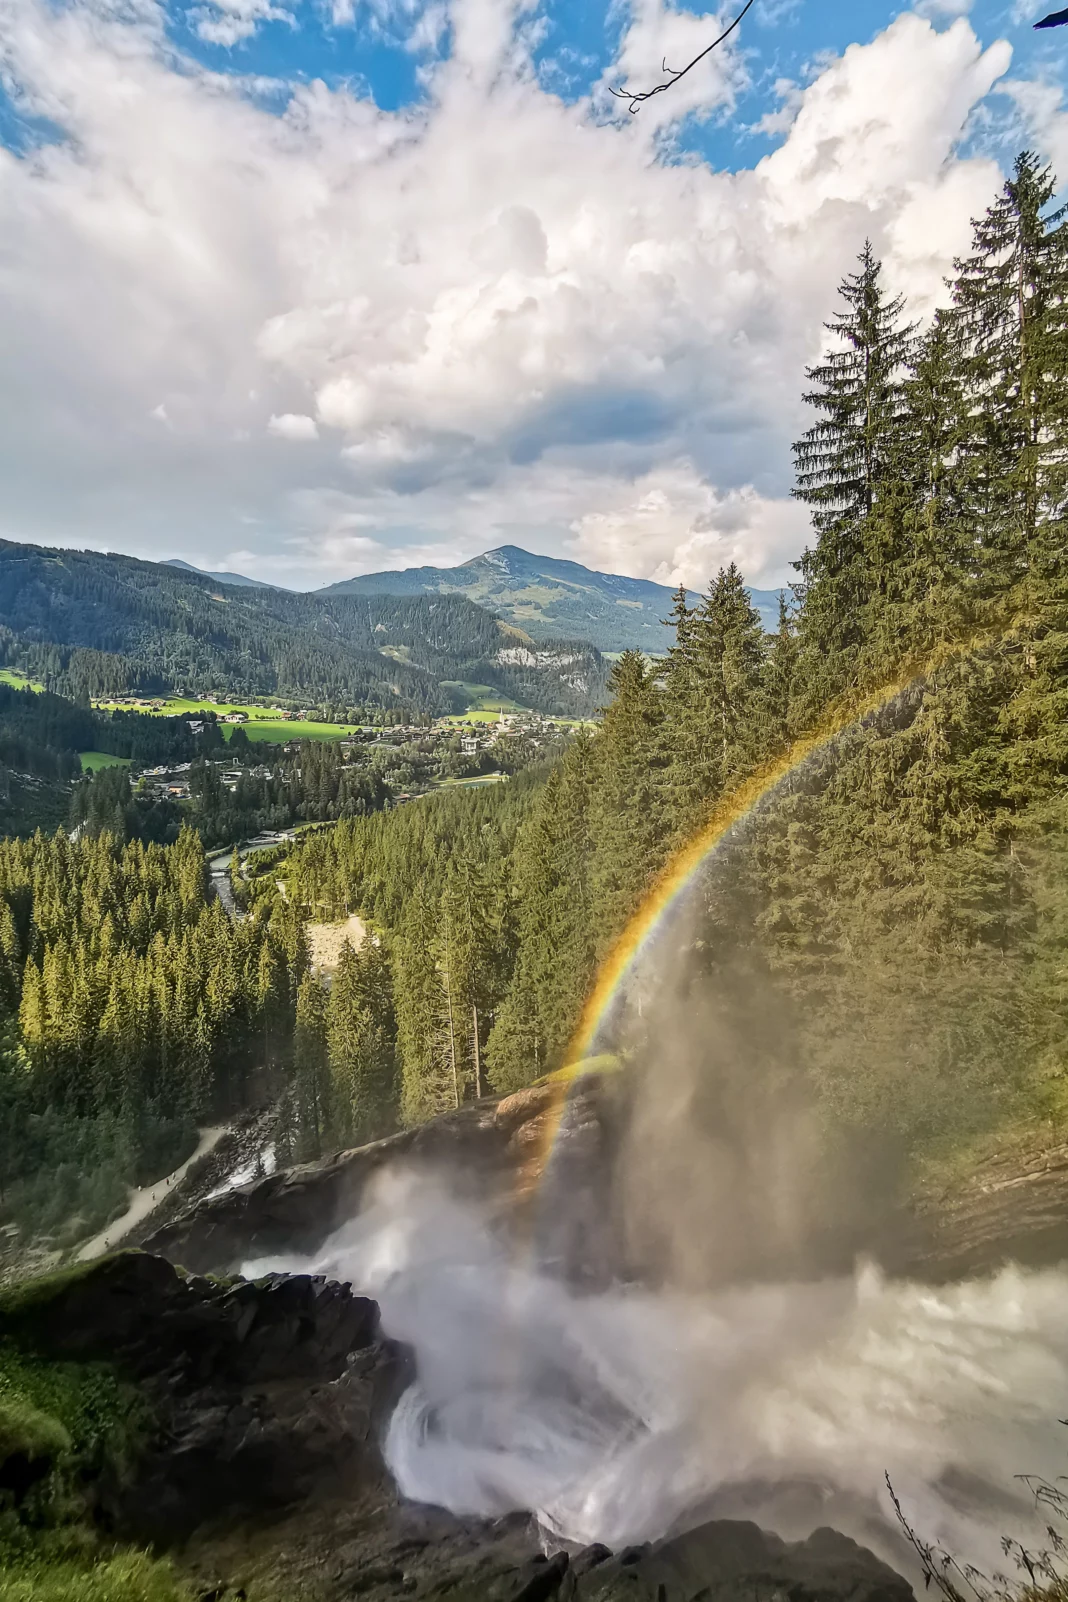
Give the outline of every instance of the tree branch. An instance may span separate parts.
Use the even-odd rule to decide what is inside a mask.
[[[666,63],[666,58],[662,60],[662,71],[668,75],[664,81],[645,91],[636,92],[621,88],[610,88],[611,95],[629,101],[629,111],[633,116],[639,109],[641,104],[670,88],[719,45],[736,29],[755,0],[747,0],[742,10],[721,35],[712,42],[682,69],[670,69]]]

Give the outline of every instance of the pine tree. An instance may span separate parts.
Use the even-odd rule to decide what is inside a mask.
[[[963,378],[971,425],[961,447],[965,465],[966,506],[979,536],[984,590],[995,596],[1026,576],[1029,562],[1039,555],[1039,533],[1062,522],[1068,490],[1068,452],[1064,446],[1068,419],[1068,233],[1064,226],[1066,207],[1051,213],[1047,209],[1057,187],[1051,172],[1030,151],[1020,154],[999,198],[973,226],[972,254],[957,262],[953,298],[964,351]]]
[[[322,1155],[329,1128],[330,1092],[327,1051],[327,992],[317,976],[308,971],[301,980],[297,997],[293,1044],[293,1088],[296,1122],[295,1152],[298,1162],[310,1161]]]
[[[335,1132],[346,1141],[362,1144],[393,1131],[396,1118],[395,1075],[395,1028],[390,966],[383,950],[372,939],[358,952],[346,941],[332,982],[326,1016],[326,1042],[331,1084],[332,1120]]]
[[[0,1016],[17,1008],[21,986],[21,948],[14,916],[7,900],[0,896]]]
[[[776,631],[770,642],[760,677],[758,701],[759,709],[760,745],[771,753],[785,749],[796,731],[794,725],[796,708],[798,661],[799,654],[796,615],[783,590],[778,595],[778,617]]]
[[[754,716],[759,696],[767,645],[759,615],[752,605],[739,570],[733,562],[728,569],[720,571],[693,623],[696,674],[701,696],[701,717],[714,752],[717,789],[733,781],[739,771],[751,764],[759,748],[758,726]]]
[[[805,594],[804,636],[815,676],[828,681],[849,676],[852,652],[863,640],[863,610],[871,592],[873,577],[866,547],[866,526],[893,476],[896,434],[903,411],[902,374],[911,354],[915,326],[902,323],[903,297],[888,297],[881,283],[882,269],[868,241],[859,257],[859,271],[847,276],[839,287],[844,306],[826,326],[835,343],[823,360],[806,371],[813,388],[803,397],[821,416],[794,446],[797,480],[795,495],[810,507],[817,540],[799,562]]]
[[[605,950],[642,897],[643,887],[660,866],[668,850],[669,824],[663,801],[668,785],[669,754],[663,742],[663,699],[656,672],[637,651],[628,651],[614,664],[610,679],[613,700],[606,710],[596,749],[597,780],[592,793],[591,821],[594,850],[591,872],[592,893],[599,910],[598,925],[599,949]]]
[[[394,948],[397,1041],[401,1065],[400,1113],[403,1124],[415,1124],[455,1104],[450,1045],[446,1030],[446,1003],[435,948],[438,909],[425,880],[420,880],[410,898]]]
[[[486,1045],[487,1074],[494,1089],[513,1090],[533,1082],[562,1063],[595,970],[600,926],[592,881],[593,826],[592,801],[596,779],[596,742],[581,734],[573,740],[558,768],[548,777],[531,816],[517,839],[514,855],[518,950],[512,979],[499,1006]]]

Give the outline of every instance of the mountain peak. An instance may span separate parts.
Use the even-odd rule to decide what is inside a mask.
[[[525,631],[535,641],[553,639],[583,640],[611,653],[634,647],[655,655],[665,652],[674,636],[664,622],[670,611],[674,590],[652,581],[599,572],[570,559],[542,556],[508,544],[488,550],[452,568],[422,567],[363,575],[335,585],[320,593],[376,595],[395,594],[460,593]],[[753,600],[767,629],[776,626],[778,593],[753,591]]]

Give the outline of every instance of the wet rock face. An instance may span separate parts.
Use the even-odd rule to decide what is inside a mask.
[[[339,1507],[313,1514],[307,1525],[289,1524],[279,1538],[281,1557],[259,1551],[258,1577],[269,1578],[279,1593],[321,1602],[393,1602],[399,1598],[457,1602],[915,1602],[908,1583],[862,1547],[831,1530],[818,1530],[805,1541],[787,1543],[748,1522],[714,1521],[679,1536],[613,1554],[603,1546],[551,1553],[541,1550],[537,1529],[525,1514],[491,1521],[459,1520],[437,1510],[398,1506],[368,1519]],[[237,1572],[249,1573],[237,1559]]]
[[[912,1588],[894,1571],[850,1539],[830,1529],[819,1529],[805,1541],[788,1543],[748,1522],[714,1521],[680,1536],[612,1555],[597,1547],[579,1554],[562,1573],[556,1590],[543,1595],[601,1602],[699,1602],[823,1602],[912,1602]]]
[[[580,1280],[647,1269],[648,1262],[633,1263],[609,1227],[611,1190],[626,1108],[624,1077],[590,1075],[568,1087],[563,1118],[559,1085],[539,1084],[496,1101],[483,1101],[368,1146],[268,1176],[202,1202],[151,1228],[141,1242],[148,1249],[199,1272],[225,1272],[251,1258],[281,1254],[315,1254],[333,1231],[356,1213],[374,1176],[396,1161],[442,1171],[453,1189],[502,1210],[534,1200],[549,1148],[568,1196],[567,1212],[550,1207],[541,1221],[543,1261]],[[1068,1257],[1068,1145],[1022,1152],[1016,1149],[989,1157],[973,1174],[946,1187],[930,1186],[910,1198],[887,1203],[869,1239],[839,1243],[839,1257],[820,1262],[821,1271],[850,1272],[859,1245],[891,1273],[938,1281],[993,1271],[1011,1259],[1038,1267]]]
[[[395,1351],[381,1343],[363,1350],[340,1377],[323,1385],[275,1385],[266,1391],[216,1383],[191,1390],[174,1386],[169,1375],[147,1389],[160,1424],[141,1455],[134,1478],[114,1492],[106,1504],[117,1527],[124,1533],[165,1546],[185,1541],[202,1528],[244,1519],[259,1523],[285,1509],[333,1491],[340,1484],[372,1486],[388,1496],[388,1478],[377,1447],[380,1430],[399,1392],[404,1370]]]

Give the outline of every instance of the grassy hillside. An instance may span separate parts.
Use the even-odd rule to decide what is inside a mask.
[[[513,546],[503,546],[452,569],[426,567],[364,575],[334,585],[318,593],[326,595],[461,595],[500,614],[538,642],[562,635],[590,642],[602,650],[616,652],[629,648],[660,654],[667,650],[674,635],[663,623],[669,612],[673,593],[668,587],[647,581],[593,571],[575,562],[535,555]],[[777,594],[753,590],[752,599],[767,629],[774,628],[777,617]]]

